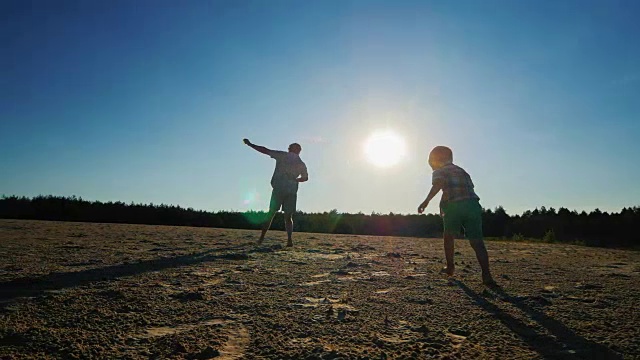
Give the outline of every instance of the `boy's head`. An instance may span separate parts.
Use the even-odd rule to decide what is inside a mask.
[[[435,170],[453,162],[453,157],[451,149],[445,146],[437,146],[431,150],[428,161],[430,166]]]
[[[302,149],[300,145],[297,143],[293,143],[289,145],[288,150],[288,151],[299,155]]]

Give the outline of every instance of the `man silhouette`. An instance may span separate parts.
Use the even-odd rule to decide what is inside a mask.
[[[292,242],[293,220],[293,214],[296,210],[297,194],[299,183],[308,181],[308,175],[307,168],[304,162],[300,159],[299,155],[302,149],[300,145],[296,143],[289,145],[288,152],[273,150],[267,148],[263,146],[253,144],[247,139],[243,139],[244,143],[259,152],[268,155],[276,160],[276,164],[273,175],[271,180],[272,190],[268,215],[262,226],[262,232],[257,244],[262,244],[266,233],[269,229],[276,212],[282,208],[284,215],[284,220],[288,238],[287,247],[293,246]]]

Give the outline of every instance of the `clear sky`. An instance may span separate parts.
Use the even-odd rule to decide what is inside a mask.
[[[93,200],[175,204],[207,210],[267,209],[274,161],[242,144],[242,137],[273,149],[285,150],[292,141],[301,143],[311,180],[301,185],[297,207],[304,211],[380,212],[413,213],[429,191],[431,172],[426,161],[430,148],[446,144],[454,150],[454,160],[471,174],[484,207],[503,205],[510,214],[541,206],[616,211],[640,202],[640,1],[509,1],[276,1],[168,1],[164,0],[110,1],[18,1],[0,2],[0,193],[32,196],[37,194],[74,195]],[[409,155],[395,166],[380,169],[362,155],[366,138],[378,129],[390,129],[405,139]],[[426,211],[437,212],[437,200]]]

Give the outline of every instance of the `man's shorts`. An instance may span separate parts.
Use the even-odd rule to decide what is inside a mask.
[[[482,226],[482,209],[477,199],[462,200],[447,202],[441,208],[444,226],[444,232],[446,235],[459,236],[463,227],[467,239],[474,241],[478,240],[482,241],[483,237]]]
[[[271,195],[269,211],[274,213],[282,209],[285,214],[292,214],[296,212],[297,192],[290,193],[279,191],[274,188]]]

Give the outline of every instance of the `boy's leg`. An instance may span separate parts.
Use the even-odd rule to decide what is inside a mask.
[[[474,250],[478,261],[482,270],[482,279],[485,284],[491,284],[495,283],[491,274],[489,266],[489,259],[487,250],[483,240],[481,239],[470,239],[470,244]]]
[[[454,253],[454,242],[455,236],[459,233],[461,226],[461,218],[459,213],[457,204],[454,202],[442,205],[441,212],[443,223],[444,228],[443,233],[445,257],[447,265],[442,271],[452,276],[455,270]]]
[[[450,234],[444,234],[444,244],[445,256],[447,265],[444,270],[449,276],[453,275],[455,270],[454,255],[454,236]]]
[[[482,223],[482,209],[478,201],[469,201],[465,203],[467,207],[466,212],[467,215],[464,219],[464,225],[467,237],[475,253],[482,271],[482,279],[485,284],[494,284],[489,265],[489,258],[487,250],[483,240]]]
[[[271,223],[275,215],[280,208],[282,204],[282,198],[274,189],[271,196],[269,211],[265,220],[262,226],[262,230],[261,235],[257,243],[260,244],[263,242],[265,236],[271,225]]]

